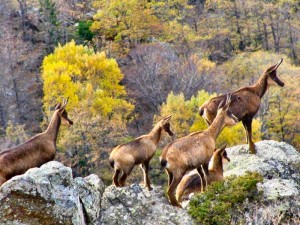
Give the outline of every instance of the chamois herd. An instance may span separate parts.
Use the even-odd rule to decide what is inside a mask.
[[[199,113],[209,125],[207,129],[193,133],[173,141],[165,146],[160,157],[160,161],[161,165],[165,170],[168,176],[168,186],[167,195],[171,204],[175,206],[181,207],[180,201],[185,200],[190,193],[204,191],[207,185],[223,179],[223,161],[229,161],[225,148],[216,149],[216,140],[224,127],[236,125],[241,120],[246,132],[246,140],[249,145],[249,151],[252,155],[256,153],[255,145],[252,139],[252,121],[260,106],[261,99],[270,86],[275,85],[284,86],[284,82],[279,79],[276,72],[283,60],[281,58],[278,63],[270,67],[265,71],[254,85],[243,87],[233,92],[213,98],[203,104],[199,109]],[[54,159],[56,152],[56,142],[60,125],[71,125],[74,123],[68,117],[66,106],[68,101],[64,101],[63,104],[57,104],[50,123],[45,132],[36,135],[24,143],[16,147],[2,151],[0,154],[0,186],[5,182],[14,176],[25,173],[29,168],[38,167],[45,163]],[[159,120],[148,134],[143,135],[128,143],[117,146],[112,151],[109,158],[109,163],[114,170],[114,174],[112,178],[114,185],[118,187],[125,186],[126,179],[130,174],[135,165],[140,165],[144,175],[144,182],[146,187],[150,190],[152,190],[149,177],[149,163],[155,153],[164,131],[173,137],[170,123],[172,115],[170,115]]]

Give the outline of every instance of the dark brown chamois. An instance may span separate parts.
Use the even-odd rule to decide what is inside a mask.
[[[164,148],[160,157],[160,161],[168,176],[168,188],[167,193],[170,203],[175,206],[181,207],[181,206],[176,199],[175,194],[176,189],[182,178],[186,173],[196,168],[202,179],[204,177],[202,171],[203,168],[206,174],[208,174],[208,165],[215,149],[216,141],[217,138],[225,126],[232,126],[238,123],[238,119],[228,110],[231,102],[229,95],[225,104],[225,105],[218,110],[216,118],[210,126],[205,130],[199,132],[195,132],[174,141],[169,144]]]
[[[148,174],[149,167],[149,163],[155,153],[162,135],[163,130],[167,132],[171,136],[173,136],[173,133],[170,128],[170,123],[171,116],[167,116],[160,120],[148,134],[141,136],[130,142],[126,144],[120,145],[113,149],[110,155],[109,161],[111,166],[114,168],[113,183],[116,187],[124,186],[126,180],[128,176],[131,172],[135,165],[140,164],[143,171],[144,177],[144,182],[146,187],[151,191],[150,180]],[[122,171],[122,175],[119,179],[119,176]]]
[[[189,194],[194,193],[196,193],[205,190],[206,186],[211,184],[212,182],[219,181],[223,180],[223,163],[227,161],[228,162],[231,160],[228,158],[226,150],[225,151],[226,145],[224,148],[218,149],[215,150],[211,159],[210,158],[209,167],[209,172],[207,176],[205,176],[206,180],[202,182],[202,180],[198,173],[192,170],[193,174],[188,174],[183,177],[177,188],[176,193],[176,197],[178,202],[189,199],[188,198]]]
[[[270,67],[266,70],[264,72],[259,79],[255,84],[251,86],[243,87],[231,93],[232,95],[232,102],[230,108],[231,112],[242,122],[246,132],[247,137],[246,141],[249,145],[250,153],[255,154],[256,152],[255,146],[252,137],[252,122],[253,118],[256,114],[260,107],[261,99],[269,87],[277,84],[282,87],[284,86],[284,82],[280,80],[276,73],[278,67],[282,63],[283,59],[281,59],[277,64]],[[217,114],[217,110],[220,103],[226,99],[226,94],[224,94],[213,98],[203,104],[199,109],[199,114],[206,120],[208,124],[211,124],[215,118]]]
[[[36,135],[24,143],[20,145],[10,149],[5,150],[0,153],[0,186],[5,182],[14,176],[19,175],[25,173],[28,169],[41,166],[41,165],[54,159],[56,152],[56,142],[59,129],[61,124],[67,124],[72,125],[73,123],[68,117],[68,115],[65,109],[67,102],[66,100],[62,106],[60,102],[55,108],[55,111],[53,115],[50,123],[46,131],[42,133]]]

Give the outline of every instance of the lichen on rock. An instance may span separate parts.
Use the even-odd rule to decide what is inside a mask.
[[[55,161],[51,161],[38,168],[32,168],[22,175],[14,177],[2,185],[0,189],[0,213],[1,211],[0,223],[7,224],[85,224],[89,221],[96,221],[100,214],[100,210],[101,196],[104,189],[104,185],[100,179],[95,175],[91,175],[86,178],[79,178],[73,180],[71,168],[67,167],[60,163]]]

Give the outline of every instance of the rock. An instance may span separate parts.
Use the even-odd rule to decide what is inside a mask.
[[[233,224],[270,224],[270,220],[274,222],[271,224],[276,224],[284,222],[288,224],[300,224],[300,199],[299,195],[300,185],[300,153],[295,150],[292,146],[284,142],[268,141],[261,141],[256,143],[257,155],[252,155],[248,153],[248,145],[241,145],[226,149],[226,150],[231,161],[224,166],[225,176],[236,175],[243,175],[248,171],[257,172],[263,175],[264,179],[263,182],[258,184],[258,190],[262,191],[262,196],[259,201],[254,203],[246,202],[241,206],[241,210],[236,212],[233,219]]]
[[[14,177],[2,185],[0,189],[0,224],[81,224],[92,223],[96,221],[100,215],[100,211],[101,197],[104,190],[104,185],[100,179],[95,175],[91,175],[85,178],[77,178],[73,179],[71,169],[56,161],[52,161],[43,165],[39,168],[32,168],[22,175]]]
[[[192,219],[185,210],[171,206],[164,195],[162,188],[153,186],[153,190],[149,191],[137,184],[133,184],[129,186],[121,188],[117,188],[113,186],[109,186],[105,191],[103,195],[102,203],[101,218],[98,224],[104,225],[127,224],[141,225],[144,224],[157,224],[155,225],[164,224],[193,224]]]
[[[288,144],[283,142],[271,141],[261,141],[256,143],[257,154],[253,155],[248,153],[248,145],[241,145],[226,149],[227,152],[231,160],[224,168],[225,172],[225,176],[233,175],[241,175],[248,171],[254,171],[258,172],[268,179],[277,178],[290,179],[292,175],[294,177],[291,179],[296,179],[298,184],[300,180],[299,170],[300,172],[300,154],[292,146]]]

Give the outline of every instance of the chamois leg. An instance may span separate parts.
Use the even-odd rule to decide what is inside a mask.
[[[249,117],[244,120],[243,121],[243,125],[245,122],[247,137],[249,146],[249,150],[251,154],[256,154],[257,150],[256,152],[254,141],[253,143],[252,136],[252,119],[254,118],[250,117]]]
[[[6,179],[2,176],[0,176],[0,188],[2,184],[6,182]]]
[[[144,181],[145,187],[147,187],[149,191],[153,189],[150,184],[150,181],[148,173],[149,169],[149,161],[145,161],[145,162],[141,164],[141,169],[142,167],[144,177]]]
[[[200,186],[199,191],[202,192],[204,191],[207,184],[207,178],[202,165],[201,166],[197,168],[198,174],[199,174],[200,182]]]
[[[168,186],[170,186],[172,182],[173,178],[174,177],[172,173],[167,170],[166,170],[168,177]]]
[[[242,122],[242,123],[246,133],[246,143],[248,144],[249,143],[248,138],[248,134],[247,127],[244,119]]]
[[[134,167],[130,168],[126,170],[122,170],[122,174],[119,180],[119,185],[122,187],[124,187],[126,182],[127,177],[128,177],[131,172],[133,168]]]
[[[182,207],[178,202],[176,199],[175,192],[177,187],[181,180],[183,176],[183,174],[180,174],[176,176],[174,175],[170,186],[169,187],[167,191],[167,193],[170,203],[174,206],[176,206],[182,208]]]
[[[119,175],[121,171],[120,169],[115,169],[115,171],[113,177],[113,183],[116,187],[120,187],[119,180],[118,182]]]

